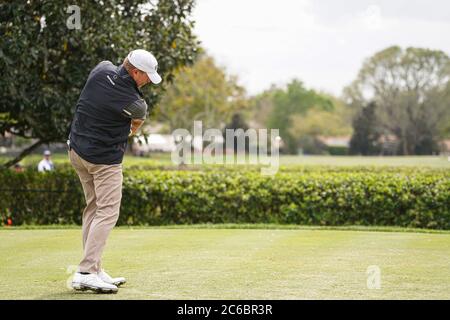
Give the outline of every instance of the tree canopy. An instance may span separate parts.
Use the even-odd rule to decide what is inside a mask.
[[[438,151],[438,140],[444,136],[448,129],[450,121],[450,57],[442,51],[420,48],[410,48],[404,49],[394,46],[377,53],[365,61],[355,81],[344,91],[349,104],[359,109],[367,105],[372,101],[376,103],[377,117],[383,133],[387,135],[394,135],[398,139],[400,148],[397,152],[404,155],[417,154],[429,154]]]
[[[131,49],[141,48],[151,51],[158,60],[159,70],[165,80],[162,86],[148,86],[144,89],[145,97],[149,106],[153,108],[164,88],[164,84],[172,81],[174,71],[183,66],[191,64],[196,58],[198,42],[192,31],[194,23],[190,17],[193,8],[194,0],[160,0],[153,4],[149,1],[143,0],[92,1],[84,0],[76,1],[80,11],[80,29],[68,28],[72,12],[68,9],[73,1],[28,1],[1,2],[0,7],[0,67],[3,73],[0,79],[0,134],[8,131],[18,136],[37,139],[36,143],[6,165],[12,165],[41,144],[45,143],[65,141],[78,97],[90,71],[95,65],[104,60],[109,60],[116,64],[120,64]]]
[[[263,121],[262,125],[266,126],[271,129],[279,129],[280,134],[284,144],[283,151],[289,153],[296,153],[299,146],[299,137],[292,130],[294,120],[297,115],[301,116],[305,116],[309,110],[315,110],[330,111],[334,108],[333,103],[329,98],[311,89],[307,89],[301,81],[294,79],[284,88],[275,87],[275,86],[255,97],[252,105],[255,111],[256,119]]]
[[[370,155],[374,155],[379,154],[380,150],[380,135],[379,128],[377,124],[378,120],[376,117],[376,106],[374,102],[373,102],[361,109],[359,114],[356,115],[353,121],[354,132],[351,139],[350,144],[350,154]]]
[[[192,127],[194,121],[203,121],[205,127],[216,128],[222,128],[235,112],[246,106],[244,88],[238,85],[236,76],[228,75],[225,69],[217,65],[213,58],[204,53],[199,58],[192,66],[182,68],[175,73],[176,81],[169,85],[164,95],[159,104],[160,106],[155,113],[156,119],[162,122],[168,123],[171,131],[177,128],[184,128],[188,129]]]

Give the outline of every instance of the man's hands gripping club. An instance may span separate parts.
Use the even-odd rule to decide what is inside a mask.
[[[129,136],[132,136],[136,134],[136,133],[140,128],[143,124],[145,120],[141,119],[132,119],[131,121],[131,125],[130,132]]]

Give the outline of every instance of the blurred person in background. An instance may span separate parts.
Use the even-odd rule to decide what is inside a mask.
[[[50,171],[54,170],[54,165],[51,159],[51,153],[49,150],[45,150],[43,156],[44,154],[44,158],[39,162],[38,166],[38,170],[39,172]]]

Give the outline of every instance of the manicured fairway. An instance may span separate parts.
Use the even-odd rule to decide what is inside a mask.
[[[155,228],[141,229],[115,228],[110,236],[104,256],[104,267],[113,275],[127,277],[128,283],[115,295],[98,295],[91,293],[77,293],[65,287],[71,271],[81,258],[81,229],[38,230],[0,229],[0,299],[433,299],[450,299],[450,233],[376,232],[372,231],[310,230],[239,229]],[[367,289],[368,266],[379,266],[381,273],[381,289]]]

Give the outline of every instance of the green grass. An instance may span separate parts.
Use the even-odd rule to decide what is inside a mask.
[[[356,156],[299,156],[281,155],[279,161],[280,166],[297,169],[299,167],[361,167],[365,166],[384,167],[408,167],[444,169],[450,169],[450,162],[446,156],[409,156],[381,157],[372,156],[368,157]],[[158,168],[176,168],[177,166],[172,163],[170,153],[153,153],[148,157],[137,157],[125,155],[123,163],[125,169],[132,167],[143,166]],[[43,157],[39,155],[31,155],[22,160],[21,164],[28,168],[36,168],[38,163]],[[52,156],[54,162],[56,167],[70,164],[66,153],[59,153]],[[0,164],[7,161],[9,158],[0,155]],[[237,168],[245,168],[246,166],[240,165],[236,165]],[[204,167],[196,165],[195,167],[199,168]],[[212,165],[203,165],[207,167]]]
[[[337,166],[412,166],[425,167],[446,168],[450,168],[450,162],[447,157],[443,156],[391,156],[393,157],[385,156],[386,157],[378,156],[282,156],[280,159],[280,164],[285,165],[314,165]]]
[[[169,165],[173,164],[171,162],[170,154],[161,154],[157,153],[149,157],[138,157],[127,155],[124,157],[124,161],[123,163],[125,167],[139,165]],[[42,156],[34,154],[23,158],[20,163],[26,167],[32,168],[36,168],[40,160],[42,160]],[[67,153],[56,153],[52,155],[52,160],[57,168],[58,164],[59,165],[69,164],[70,162]],[[11,159],[11,157],[0,156],[0,164],[5,162]]]
[[[27,230],[20,228],[0,228],[0,299],[450,299],[450,233],[418,233],[386,228],[384,232],[361,228],[354,230],[329,230],[317,228],[277,229],[239,229],[234,226],[211,226],[168,228],[115,228],[108,241],[103,260],[104,267],[113,274],[127,277],[128,283],[115,295],[101,295],[74,292],[66,287],[66,281],[71,277],[67,270],[78,263],[82,255],[81,244],[81,232],[80,228]],[[381,289],[368,289],[366,269],[374,264],[381,269]]]
[[[404,232],[423,233],[446,234],[450,234],[450,230],[431,229],[419,228],[410,228],[390,226],[365,226],[359,225],[337,226],[320,226],[308,225],[286,224],[251,223],[231,223],[217,224],[206,223],[202,224],[176,224],[152,226],[116,226],[116,229],[126,230],[147,229],[260,229],[283,230],[323,230],[358,231],[375,232],[379,231],[384,232]],[[17,226],[4,226],[3,231],[14,230],[44,230],[67,229],[79,229],[80,225],[63,225],[59,224],[47,225],[24,225]]]

